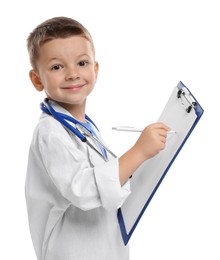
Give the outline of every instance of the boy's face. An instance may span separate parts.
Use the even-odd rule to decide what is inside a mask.
[[[85,102],[87,97],[91,92],[96,82],[98,71],[98,64],[94,59],[94,52],[90,43],[88,40],[80,36],[74,36],[64,39],[55,39],[43,44],[40,50],[40,56],[37,62],[38,71],[30,70],[30,77],[36,89],[40,91],[44,90],[49,98],[58,102],[65,108],[71,112],[70,110],[76,108],[85,108]]]

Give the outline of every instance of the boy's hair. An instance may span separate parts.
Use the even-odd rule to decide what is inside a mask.
[[[67,38],[73,36],[81,36],[85,38],[91,43],[94,52],[95,54],[94,44],[91,36],[87,29],[81,24],[77,21],[71,18],[63,17],[55,17],[45,21],[39,25],[32,31],[27,39],[27,47],[29,55],[30,61],[31,66],[35,69],[37,70],[37,66],[36,64],[39,57],[39,55],[40,47],[45,43],[51,40],[59,38]]]

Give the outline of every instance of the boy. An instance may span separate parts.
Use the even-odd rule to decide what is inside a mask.
[[[34,132],[29,154],[26,182],[26,198],[30,229],[33,243],[38,260],[129,260],[128,246],[124,246],[117,221],[117,210],[130,194],[129,178],[144,161],[152,157],[165,147],[166,137],[169,128],[161,123],[156,123],[146,127],[133,147],[118,159],[107,153],[107,162],[101,158],[75,135],[54,118],[46,113],[42,114]],[[101,140],[101,136],[95,127],[87,118],[85,114],[87,96],[91,93],[96,82],[99,67],[95,57],[95,50],[91,36],[85,27],[73,19],[65,17],[55,17],[44,22],[34,29],[27,39],[27,45],[32,68],[29,75],[34,87],[39,91],[45,91],[49,103],[57,112],[62,113],[75,119],[91,130],[93,134]],[[103,152],[103,148],[97,145],[97,149]]]

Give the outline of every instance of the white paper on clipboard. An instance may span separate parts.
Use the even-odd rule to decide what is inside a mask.
[[[153,158],[143,163],[137,170],[131,179],[131,194],[122,206],[118,211],[118,219],[124,244],[127,244],[139,221],[162,181],[176,157],[201,117],[204,111],[198,102],[187,87],[180,81],[178,85],[174,88],[162,113],[158,120],[159,121],[164,123],[176,131],[176,133],[167,136],[166,148]]]

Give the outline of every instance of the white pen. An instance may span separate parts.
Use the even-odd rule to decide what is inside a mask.
[[[112,130],[120,131],[135,132],[142,132],[143,130],[143,128],[139,128],[130,126],[115,126],[117,127],[112,127]],[[173,130],[172,130],[171,130],[166,133],[168,134],[173,134],[177,132]]]

